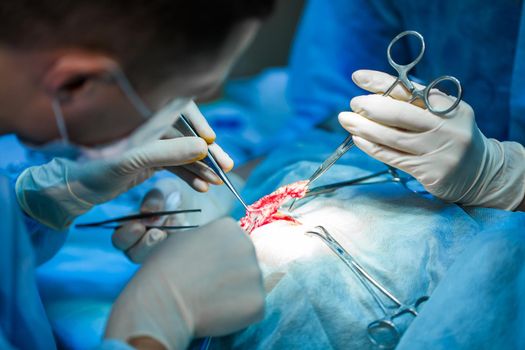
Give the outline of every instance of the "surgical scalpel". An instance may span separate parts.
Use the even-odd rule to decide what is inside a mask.
[[[237,199],[243,206],[248,211],[248,207],[233,184],[231,182],[228,176],[220,166],[213,155],[209,150],[208,152],[208,156],[202,161],[207,165],[214,171],[234,195]],[[181,113],[179,120],[175,123],[174,127],[181,132],[186,136],[193,136],[200,137],[189,120]]]
[[[314,227],[316,228],[305,233],[314,235],[322,239],[333,252],[348,266],[375,301],[385,315],[386,316],[370,323],[367,327],[368,337],[372,343],[382,349],[392,349],[396,347],[401,337],[401,333],[394,322],[395,319],[406,314],[411,314],[418,317],[418,310],[422,303],[428,300],[428,296],[419,297],[414,303],[409,305],[402,303],[398,297],[397,297],[366,271],[331,235],[323,226]],[[373,287],[374,287],[384,296],[394,303],[395,308],[389,307],[383,302],[380,296]]]

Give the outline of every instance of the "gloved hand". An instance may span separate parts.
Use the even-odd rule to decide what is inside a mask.
[[[149,178],[158,170],[166,169],[178,175],[198,191],[207,191],[208,183],[217,184],[222,183],[212,170],[203,163],[197,161],[204,158],[210,149],[223,169],[228,172],[233,166],[233,161],[220,147],[214,144],[208,147],[204,139],[193,137],[181,137],[181,138],[158,140],[141,147],[133,148],[115,159],[90,161],[83,163],[57,158],[47,164],[26,169],[17,179],[16,192],[19,203],[26,213],[42,223],[54,229],[61,230],[70,225],[75,218],[89,210],[95,205],[108,201]]]
[[[160,342],[169,349],[185,349],[192,337],[217,336],[225,335],[241,329],[262,318],[264,305],[264,292],[261,273],[251,241],[234,220],[225,218],[196,230],[172,233],[149,257],[118,298],[114,305],[107,325],[105,338],[118,339],[128,342],[135,337],[150,337]]]
[[[369,155],[385,163],[411,174],[424,186],[427,191],[444,200],[463,204],[469,206],[483,206],[511,210],[517,208],[524,199],[525,189],[525,148],[516,142],[499,142],[493,139],[487,139],[476,126],[473,109],[466,102],[461,102],[456,109],[444,116],[435,115],[423,108],[421,101],[409,104],[410,95],[399,83],[388,98],[377,94],[354,97],[350,104],[353,112],[344,112],[339,115],[340,124],[352,134],[355,144]],[[381,72],[365,70],[355,71],[352,77],[357,86],[374,93],[382,93],[394,82],[394,77]],[[436,90],[431,93],[430,100],[433,106],[440,108],[450,106],[452,97]]]
[[[169,210],[194,209],[201,209],[199,213],[181,213],[173,215],[150,218],[126,223],[114,231],[112,238],[113,245],[118,249],[122,250],[129,259],[136,263],[142,263],[155,246],[164,240],[173,230],[167,232],[157,228],[146,229],[147,226],[169,226],[204,225],[219,218],[227,215],[236,200],[225,186],[212,187],[208,193],[196,193],[183,181],[174,177],[169,177],[157,181],[154,186],[144,197],[138,210],[144,213]],[[234,174],[230,174],[230,179],[239,189],[242,181]]]
[[[154,228],[146,229],[146,225],[151,226],[177,226],[183,224],[177,222],[182,214],[178,215],[155,217],[142,220],[138,220],[125,223],[114,231],[112,238],[112,243],[117,249],[122,250],[127,257],[132,261],[136,263],[142,263],[156,245],[165,240],[168,235],[166,231],[158,228]],[[167,199],[164,193],[159,189],[153,187],[144,197],[139,210],[142,213],[170,210],[175,210],[178,208],[168,208],[166,205]]]

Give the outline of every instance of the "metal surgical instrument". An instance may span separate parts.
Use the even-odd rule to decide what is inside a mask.
[[[209,150],[208,152],[208,156],[202,161],[207,165],[214,171],[229,189],[246,210],[247,211],[249,210],[247,205],[235,187],[231,182],[229,178],[220,166],[213,155]],[[182,114],[181,114],[179,119],[180,123],[176,122],[174,126],[186,136],[199,136],[195,129],[189,120]],[[207,350],[211,343],[213,337],[206,337],[202,342],[200,346],[201,350]]]
[[[425,42],[423,36],[418,32],[409,30],[399,34],[389,43],[387,50],[388,63],[395,69],[398,74],[397,78],[389,88],[385,92],[382,96],[388,96],[399,83],[413,96],[408,100],[409,104],[419,98],[427,109],[434,114],[439,115],[444,115],[455,109],[461,101],[462,95],[462,87],[460,81],[455,77],[448,75],[441,76],[435,79],[425,87],[418,89],[415,86],[408,78],[408,74],[421,60],[425,51]],[[401,39],[406,36],[412,36],[418,39],[421,46],[418,56],[411,62],[407,64],[399,64],[392,58],[392,47]],[[448,81],[457,88],[457,95],[454,101],[447,108],[439,109],[432,105],[429,97],[432,90],[441,83]]]
[[[419,191],[411,189],[408,185],[409,181],[413,180],[412,178],[400,176],[396,168],[388,167],[388,169],[349,180],[327,184],[311,188],[308,189],[306,193],[301,199],[301,203],[304,203],[306,199],[333,192],[341,188],[357,185],[368,185],[392,182],[399,184],[408,190],[415,193],[420,194],[429,193],[425,191]],[[368,181],[385,175],[390,175],[390,178],[384,178],[383,180],[373,181]],[[290,215],[291,215],[290,209],[286,208]],[[299,207],[296,204],[295,208]]]
[[[388,169],[349,180],[327,184],[311,188],[308,189],[305,195],[301,199],[305,200],[305,199],[325,194],[331,193],[341,188],[357,185],[368,185],[393,182],[399,184],[411,192],[418,194],[424,194],[429,193],[426,191],[413,189],[407,184],[411,181],[417,181],[411,177],[405,176],[401,176],[396,168],[388,167]],[[381,177],[385,175],[390,175],[390,178],[386,178],[376,181],[368,181],[372,179]],[[297,204],[294,208],[298,208]]]
[[[317,226],[314,230],[306,231],[307,234],[314,235],[322,239],[333,252],[347,265],[370,294],[381,309],[385,316],[370,323],[367,327],[368,336],[371,342],[382,349],[392,349],[397,345],[401,337],[401,333],[394,322],[394,319],[406,314],[418,315],[418,309],[422,303],[428,300],[428,296],[419,297],[414,304],[405,304],[397,297],[366,271],[331,235],[323,226]],[[395,306],[395,308],[387,306],[379,294],[374,287],[385,297],[389,299]]]
[[[190,209],[186,210],[174,210],[168,211],[148,212],[129,215],[101,221],[86,223],[78,224],[74,226],[81,229],[97,227],[101,228],[110,229],[117,229],[121,227],[120,223],[128,222],[130,221],[147,219],[162,216],[172,215],[184,213],[192,213],[201,212],[201,209]],[[198,225],[176,226],[150,225],[146,225],[146,229],[158,228],[159,229],[172,230],[194,228],[198,227]],[[118,225],[111,225],[116,224]]]
[[[319,167],[312,175],[308,180],[306,186],[308,187],[315,181],[320,177],[334,165],[348,150],[354,146],[352,135],[349,135],[336,149]],[[288,210],[291,212],[293,210],[294,206],[298,199],[294,199],[291,203]]]
[[[415,31],[404,31],[396,36],[389,44],[387,48],[387,58],[389,63],[396,71],[398,75],[392,84],[383,94],[383,96],[388,96],[400,82],[412,97],[407,101],[412,104],[416,99],[420,99],[428,110],[437,115],[443,115],[448,113],[455,109],[461,101],[462,95],[462,87],[460,82],[457,78],[447,75],[439,77],[434,80],[428,85],[421,89],[417,89],[413,83],[408,79],[408,74],[421,60],[425,51],[425,42],[423,36],[419,33]],[[392,49],[397,42],[405,36],[412,36],[419,40],[421,47],[418,56],[411,62],[405,65],[396,63],[392,56]],[[451,105],[443,109],[439,109],[432,106],[429,96],[433,89],[442,82],[450,82],[457,88],[457,96]],[[352,135],[349,135],[323,163],[319,167],[308,180],[307,186],[309,186],[333,166],[348,150],[354,146]],[[296,201],[294,200],[288,209],[291,211]]]
[[[243,206],[248,211],[248,207],[233,184],[231,182],[229,178],[218,163],[213,154],[209,150],[207,156],[203,161],[207,165],[214,171],[234,195],[237,199]],[[175,123],[174,127],[178,130],[185,136],[193,136],[200,137],[189,120],[182,113],[179,119]]]
[[[349,186],[361,184],[374,184],[379,182],[365,182],[365,181],[391,173],[387,170],[384,170],[379,172],[345,181],[319,186],[308,189],[308,190],[303,198],[312,197],[336,191],[338,189]]]

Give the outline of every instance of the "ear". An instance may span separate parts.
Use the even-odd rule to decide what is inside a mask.
[[[83,92],[92,83],[96,80],[102,79],[108,76],[108,73],[117,67],[116,62],[108,57],[100,54],[74,52],[62,54],[50,67],[43,80],[44,87],[49,94],[59,98],[64,101],[73,99],[78,94]]]

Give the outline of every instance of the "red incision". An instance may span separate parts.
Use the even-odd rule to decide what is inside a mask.
[[[302,198],[306,194],[307,188],[307,181],[301,181],[281,187],[269,195],[263,197],[248,207],[246,214],[240,221],[241,228],[250,233],[257,228],[278,220],[283,220],[298,223],[295,219],[278,211],[281,206],[290,199],[295,198]]]

